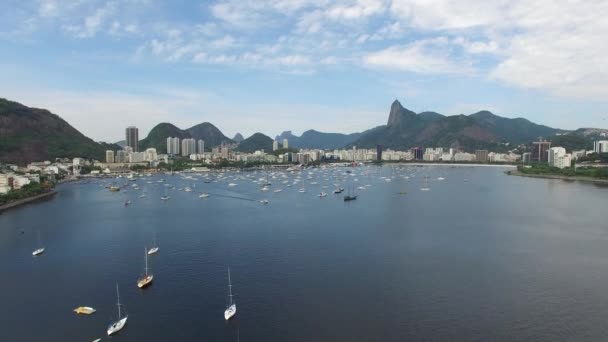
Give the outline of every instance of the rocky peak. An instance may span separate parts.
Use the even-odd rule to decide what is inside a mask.
[[[404,124],[408,117],[416,116],[415,113],[403,107],[399,101],[395,100],[392,104],[387,125],[388,127],[394,126],[398,126]]]

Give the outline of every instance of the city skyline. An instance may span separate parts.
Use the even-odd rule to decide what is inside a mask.
[[[248,136],[258,131],[272,137],[285,129],[300,134],[309,128],[327,132],[349,133],[362,131],[385,123],[388,105],[396,98],[416,113],[430,109],[447,115],[467,114],[486,109],[504,117],[523,117],[541,124],[564,129],[607,126],[608,102],[603,98],[608,80],[603,41],[608,29],[601,24],[608,10],[601,2],[533,5],[528,2],[488,3],[439,1],[423,3],[401,0],[318,1],[215,1],[202,4],[183,3],[176,5],[153,1],[94,1],[65,4],[53,0],[10,2],[1,15],[0,38],[3,44],[1,72],[12,81],[0,86],[0,96],[52,111],[95,140],[122,141],[122,133],[114,127],[138,126],[143,138],[156,123],[171,122],[182,129],[207,120],[231,137],[238,132]]]

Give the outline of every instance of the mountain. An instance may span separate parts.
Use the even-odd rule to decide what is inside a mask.
[[[222,144],[223,143],[234,143],[231,139],[225,136],[217,127],[210,123],[205,122],[187,129],[186,131],[189,133],[190,137],[199,140],[201,139],[205,141],[205,146],[214,147]]]
[[[425,112],[417,114],[403,107],[399,101],[395,100],[392,104],[389,114],[389,118],[386,125],[377,127],[364,133],[361,137],[351,144],[364,148],[372,148],[379,145],[389,148],[404,149],[416,146],[441,147],[453,147],[471,151],[477,149],[484,149],[503,150],[512,144],[519,144],[528,143],[541,137],[547,138],[564,131],[536,124],[521,118],[511,119],[498,116],[488,111],[482,111],[469,115],[463,115],[445,116],[435,112]]]
[[[239,143],[244,140],[244,138],[241,133],[236,133],[232,140],[237,143]]]
[[[340,133],[326,133],[313,130],[307,130],[299,137],[294,135],[289,131],[285,131],[280,135],[275,138],[282,144],[284,138],[288,140],[289,147],[296,148],[334,149],[343,147],[357,140],[363,133],[342,134]]]
[[[528,143],[532,140],[542,137],[548,137],[562,131],[542,125],[535,124],[524,118],[517,118],[511,119],[498,116],[488,111],[481,111],[468,116],[474,119],[484,128],[505,140],[514,143]]]
[[[172,124],[168,123],[160,123],[153,128],[144,139],[139,141],[139,146],[142,151],[148,148],[156,148],[158,153],[167,153],[167,137],[177,137],[181,139],[189,138],[191,137],[189,133],[180,129]]]
[[[21,164],[26,164],[33,161],[51,160],[55,158],[61,158],[82,157],[103,160],[106,149],[120,149],[117,145],[96,142],[82,134],[57,115],[47,110],[27,107],[19,103],[0,98],[0,161]]]
[[[266,152],[272,152],[273,146],[273,139],[261,133],[256,133],[240,142],[237,148],[238,151],[243,152],[251,153],[259,150],[263,150]]]
[[[169,123],[161,123],[155,126],[149,133],[147,137],[139,142],[140,150],[152,147],[157,149],[158,153],[166,153],[166,139],[169,137],[177,137],[181,139],[193,138],[197,140],[201,139],[205,141],[205,146],[211,148],[219,145],[223,142],[232,142],[232,140],[223,135],[223,133],[216,127],[212,124],[206,122],[194,126],[185,130],[183,130]]]

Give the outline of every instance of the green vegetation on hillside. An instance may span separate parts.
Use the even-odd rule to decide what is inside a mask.
[[[55,158],[64,158],[81,157],[100,160],[104,158],[106,149],[118,149],[117,145],[101,143],[101,144],[89,139],[58,116],[46,110],[27,107],[18,103],[0,98],[0,150],[0,161],[22,164],[33,161],[51,160]]]

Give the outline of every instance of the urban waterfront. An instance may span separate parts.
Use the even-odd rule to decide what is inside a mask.
[[[128,341],[340,341],[480,340],[593,341],[608,339],[608,329],[604,323],[608,308],[608,229],[605,211],[608,188],[594,184],[506,176],[507,167],[435,166],[392,165],[304,170],[300,172],[261,171],[171,175],[160,174],[130,182],[121,178],[116,185],[127,184],[118,192],[108,192],[109,179],[59,185],[55,199],[11,210],[0,215],[1,341],[90,341],[105,337],[106,326],[116,318],[116,281],[129,319],[125,329],[110,339]],[[144,268],[143,247],[150,247],[154,238],[161,250],[148,259],[156,280],[148,289],[139,290],[135,285]],[[227,303],[227,269],[229,265],[239,314],[227,323],[222,315]],[[80,305],[94,306],[98,311],[90,316],[78,316],[71,311]],[[39,230],[45,254],[32,258]],[[357,201],[345,202],[341,195],[351,192],[359,195]],[[346,189],[344,194],[333,195],[334,183]],[[268,191],[260,191],[263,178],[272,183]],[[208,198],[198,198],[201,192],[210,194]],[[166,193],[171,200],[159,200]]]

